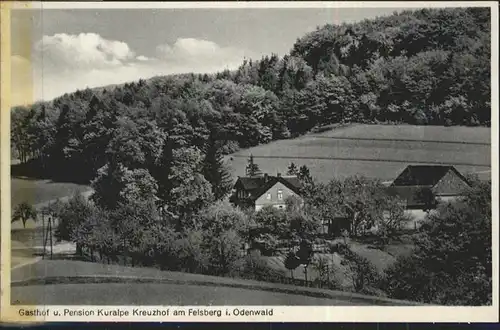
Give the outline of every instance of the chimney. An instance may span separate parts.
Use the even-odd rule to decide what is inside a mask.
[[[277,172],[277,177],[281,177],[281,173]]]
[[[266,173],[264,173],[264,182],[267,182],[268,180],[268,174]]]

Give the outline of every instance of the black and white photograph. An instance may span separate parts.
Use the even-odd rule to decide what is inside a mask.
[[[492,49],[492,16],[499,4],[443,6],[430,2],[428,8],[397,2],[392,7],[371,5],[343,6],[252,6],[243,2],[233,6],[128,7],[53,7],[42,5],[10,10],[10,151],[2,150],[10,171],[9,201],[2,204],[2,231],[10,225],[10,305],[15,306],[228,306],[229,315],[273,316],[269,306],[492,306],[498,303],[498,259],[498,207],[492,196],[498,196],[497,167],[491,145],[498,147],[498,98],[492,101],[492,78],[498,80],[497,66],[493,70]],[[249,306],[250,312],[229,306]]]

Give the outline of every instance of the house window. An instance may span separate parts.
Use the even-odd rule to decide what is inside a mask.
[[[271,200],[271,193],[267,193],[267,197],[266,195],[267,200]]]
[[[279,190],[278,191],[278,196],[277,194],[278,200],[283,200],[283,193],[281,189]]]

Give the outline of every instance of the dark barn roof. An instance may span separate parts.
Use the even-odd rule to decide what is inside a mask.
[[[299,193],[301,186],[300,180],[296,177],[278,176],[262,175],[264,176],[248,177],[239,177],[236,185],[240,184],[244,190],[248,191],[251,195],[251,199],[255,200],[258,198],[273,186],[279,182],[281,183],[293,191]]]
[[[466,178],[452,166],[432,165],[409,165],[393,182],[386,190],[387,194],[393,196],[397,196],[407,201],[407,208],[418,208],[424,206],[425,202],[422,200],[421,193],[422,189],[433,189],[440,180],[450,171],[452,171],[467,184],[469,184]]]
[[[464,181],[468,181],[452,166],[430,165],[408,165],[405,169],[393,182],[391,186],[428,186],[432,187],[436,185],[450,170],[453,171],[461,177]]]

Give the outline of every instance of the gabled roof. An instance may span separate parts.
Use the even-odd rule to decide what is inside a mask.
[[[399,197],[407,201],[407,208],[424,206],[425,202],[422,199],[420,192],[424,188],[432,190],[436,185],[449,171],[453,171],[457,176],[467,184],[469,184],[468,180],[452,166],[428,165],[409,165],[393,182],[390,186],[386,188],[386,192],[390,195]]]
[[[264,176],[246,177],[239,177],[235,185],[241,184],[242,188],[249,192],[251,194],[250,198],[254,200],[258,198],[277,183],[279,182],[298,194],[300,193],[301,184],[299,179],[294,176]]]
[[[456,173],[462,180],[467,181],[453,166],[431,165],[409,165],[403,171],[393,182],[390,186],[423,186],[432,187],[436,185],[450,170]]]

